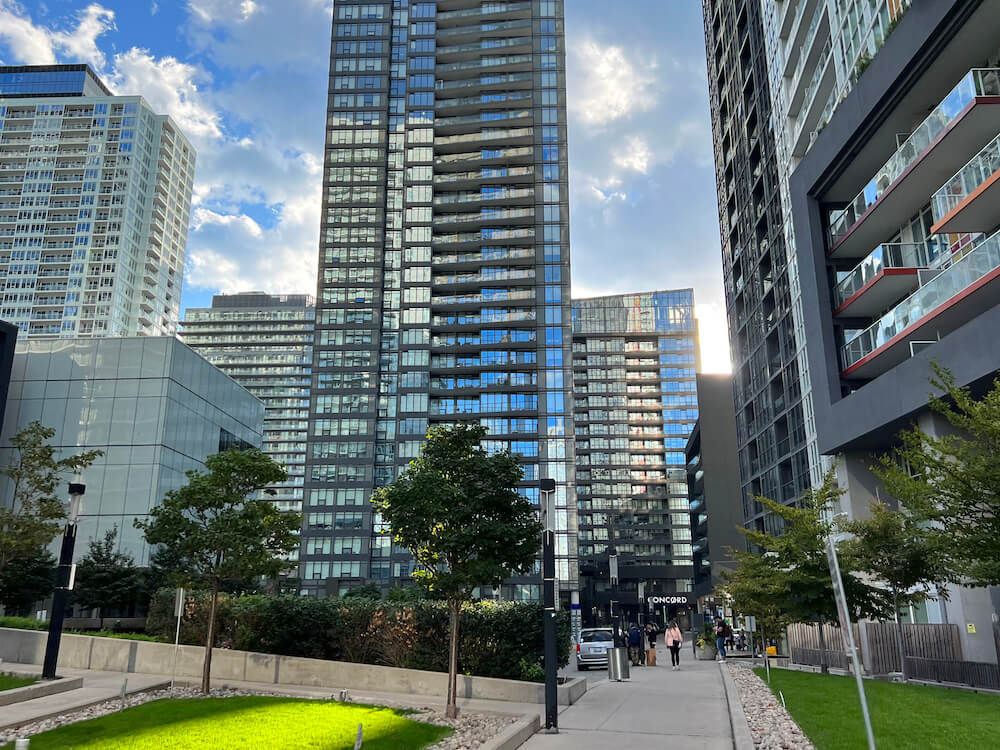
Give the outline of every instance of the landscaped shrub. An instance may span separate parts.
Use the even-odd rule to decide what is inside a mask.
[[[353,597],[344,599],[251,595],[220,598],[216,644],[242,650],[447,672],[448,614],[445,603],[432,601],[392,602]],[[514,679],[539,673],[524,666],[539,664],[543,649],[543,608],[539,603],[483,601],[467,604],[463,609],[459,648],[459,670],[466,674]],[[181,628],[181,643],[202,645],[207,623],[208,596],[194,591],[188,596]],[[172,642],[176,621],[173,616],[173,590],[164,590],[153,596],[146,631]],[[562,610],[556,624],[561,667],[567,663],[570,643],[569,613]]]
[[[0,627],[33,630],[48,630],[48,620],[38,620],[34,618],[11,616],[0,617]]]

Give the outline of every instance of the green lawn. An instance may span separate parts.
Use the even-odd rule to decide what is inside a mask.
[[[415,721],[391,709],[323,701],[254,696],[248,697],[192,699],[163,699],[95,719],[59,728],[31,737],[31,750],[140,750],[153,749],[188,750],[210,748],[221,750],[337,750],[354,748],[359,723],[364,726],[364,750],[420,750],[450,734],[452,730]]]
[[[921,750],[1000,747],[1000,697],[937,687],[897,684],[879,680],[864,680],[876,743],[879,748],[921,748]],[[771,689],[777,695],[779,690],[783,693],[788,711],[819,750],[858,750],[867,747],[856,683],[853,677],[819,674],[771,668]],[[764,669],[755,669],[756,674],[766,681]]]
[[[23,678],[5,674],[0,674],[0,691],[24,687],[32,684],[36,682],[36,680],[31,678]]]

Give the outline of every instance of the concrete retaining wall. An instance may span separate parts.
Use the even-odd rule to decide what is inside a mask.
[[[330,688],[381,691],[428,695],[445,695],[447,686],[447,674],[435,672],[222,649],[214,649],[212,661],[213,679]],[[172,644],[78,635],[63,634],[58,665],[63,667],[117,672],[172,675],[175,649]],[[520,681],[459,675],[457,689],[459,697],[544,704],[544,685]],[[45,632],[0,628],[0,658],[5,662],[40,664],[43,660],[46,637]],[[176,672],[178,678],[200,678],[205,650],[199,646],[181,646],[177,649]],[[587,691],[586,679],[574,679],[559,687],[559,704],[570,705]]]

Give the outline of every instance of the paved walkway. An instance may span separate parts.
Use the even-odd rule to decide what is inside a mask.
[[[127,680],[127,695],[169,684],[169,678],[165,679],[162,675],[124,674],[120,672],[106,672],[65,668],[59,667],[58,677],[83,677],[83,684],[81,688],[4,706],[0,711],[0,729],[16,726],[76,710],[120,696],[123,683]],[[2,666],[4,672],[38,676],[42,670],[41,665],[29,665],[4,662]]]
[[[658,655],[659,666],[632,668],[630,681],[620,683],[604,681],[591,684],[586,694],[577,703],[562,710],[559,715],[559,735],[537,734],[522,747],[526,750],[588,750],[592,748],[623,750],[646,750],[668,746],[693,750],[733,750],[734,744],[723,680],[718,663],[692,660],[690,647],[681,651],[682,667],[676,673],[669,668],[669,652]]]

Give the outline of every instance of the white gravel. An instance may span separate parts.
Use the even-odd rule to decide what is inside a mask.
[[[432,724],[451,727],[456,730],[453,734],[433,746],[433,750],[474,750],[497,735],[510,724],[518,719],[514,716],[468,713],[460,709],[459,718],[451,719],[444,716],[442,708],[426,706],[414,709],[412,705],[381,702],[389,708],[404,708],[415,711],[410,718]],[[8,730],[0,730],[0,746],[11,743],[16,739],[28,737],[62,726],[103,716],[120,710],[123,704],[118,698],[77,711]],[[172,691],[167,689],[134,694],[126,697],[124,703],[125,708],[164,698],[205,698],[197,688],[176,688]],[[220,698],[255,695],[298,697],[279,692],[242,690],[226,688],[218,688],[211,691],[210,697]]]
[[[730,672],[736,685],[739,696],[754,742],[754,746],[760,750],[814,750],[814,746],[808,739],[785,708],[763,680],[745,665],[729,663]]]

